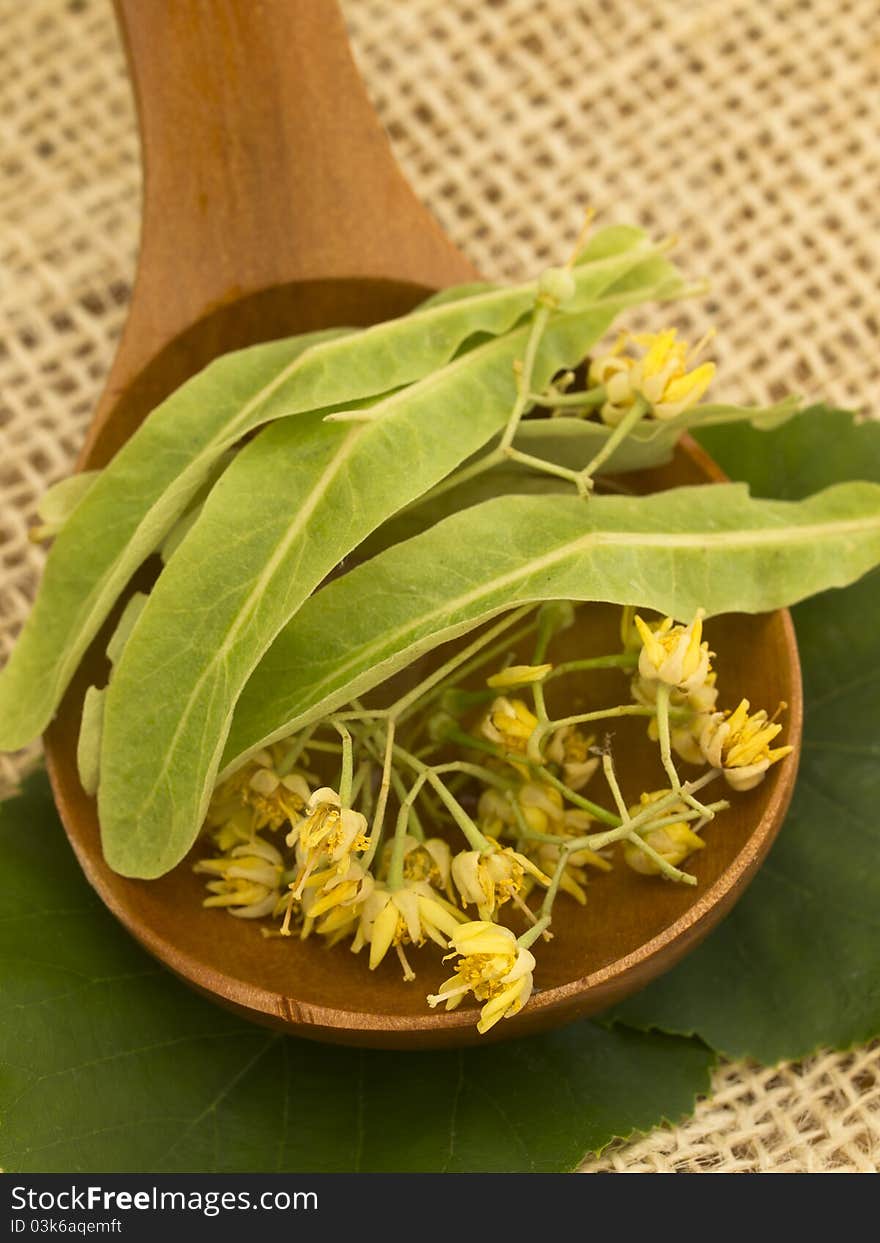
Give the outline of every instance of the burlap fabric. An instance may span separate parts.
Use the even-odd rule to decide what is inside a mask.
[[[680,237],[679,255],[688,273],[712,278],[709,309],[718,328],[719,397],[763,400],[790,388],[877,413],[880,147],[880,31],[875,0],[543,0],[346,0],[345,10],[359,62],[406,173],[452,237],[488,276],[515,277],[565,253],[587,200],[604,220],[629,219]],[[0,0],[0,411],[0,644],[4,655],[32,596],[42,556],[25,538],[37,495],[69,468],[107,369],[125,313],[138,238],[140,170],[131,101],[109,0]],[[640,1171],[873,1171],[880,1151],[880,1048],[771,1069],[728,1063],[716,1075],[713,1094],[686,1124],[615,1146],[584,1169]],[[683,308],[677,322],[699,334],[706,325],[706,305]],[[33,755],[2,763],[7,783]]]

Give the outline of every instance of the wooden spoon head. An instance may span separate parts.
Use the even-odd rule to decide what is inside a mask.
[[[781,826],[794,788],[796,761],[794,755],[771,769],[763,783],[748,793],[732,796],[732,806],[704,831],[706,848],[687,861],[699,884],[692,888],[637,874],[617,860],[612,873],[594,875],[585,909],[563,895],[553,941],[537,945],[536,990],[524,1011],[478,1038],[473,1005],[451,1012],[428,1010],[424,999],[449,973],[432,947],[411,954],[418,980],[406,984],[392,955],[374,972],[344,944],[328,950],[315,938],[264,939],[258,926],[201,906],[204,879],[193,874],[192,858],[158,881],[132,881],[109,871],[101,852],[96,806],[80,787],[74,758],[84,689],[105,673],[101,639],[88,655],[46,738],[52,781],[67,835],[91,884],[125,927],[153,954],[190,985],[254,1021],[314,1039],[346,1044],[408,1048],[449,1047],[537,1032],[602,1011],[669,969],[716,925],[751,881]],[[784,611],[762,616],[731,615],[710,620],[706,633],[717,659],[725,706],[734,706],[743,696],[772,710],[780,699],[788,704],[785,739],[797,745],[801,737],[802,703],[798,656],[790,615]],[[644,722],[628,722],[617,731],[616,759],[624,792],[633,795],[666,785],[655,746],[645,735]],[[559,638],[554,650],[560,660],[618,649],[619,609],[595,605],[582,609],[577,624]],[[650,474],[651,489],[717,480],[721,473],[697,447],[688,443],[669,466]],[[619,671],[607,670],[583,678],[565,704],[570,712],[582,710],[581,703],[624,702],[628,692]]]

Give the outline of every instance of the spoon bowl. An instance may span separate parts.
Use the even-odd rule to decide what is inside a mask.
[[[340,15],[330,0],[263,0],[257,17],[247,0],[166,0],[152,5],[117,0],[139,107],[146,176],[142,243],[129,320],[79,464],[88,469],[104,465],[155,405],[216,355],[251,343],[324,327],[364,325],[404,313],[430,292],[476,276],[403,181],[353,65]],[[416,984],[403,984],[396,962],[386,961],[373,973],[343,945],[328,951],[314,941],[264,939],[254,924],[201,908],[203,881],[192,873],[191,858],[157,881],[133,881],[113,873],[103,860],[95,802],[82,791],[76,770],[76,743],[85,689],[106,676],[104,649],[113,617],[83,662],[45,739],[50,773],[64,827],[87,877],[111,911],[147,949],[193,987],[250,1018],[304,1036],[334,1042],[404,1048],[466,1044],[478,1040],[471,1006],[450,1013],[427,1010],[424,998],[444,978],[438,955],[419,954]],[[570,906],[551,943],[539,945],[535,995],[523,1012],[491,1030],[490,1039],[526,1034],[605,1009],[673,965],[718,922],[752,878],[781,824],[795,783],[792,756],[706,830],[707,847],[689,862],[700,883],[693,889],[638,875],[620,864],[592,884],[587,909]],[[724,671],[726,695],[789,704],[787,741],[799,742],[801,699],[797,651],[789,615],[713,619],[708,634]],[[686,443],[670,465],[632,482],[652,489],[718,480],[720,471],[693,443]],[[615,649],[617,611],[590,605],[588,630],[578,625],[564,635],[558,657]],[[626,790],[665,785],[643,726],[628,736],[620,773]],[[583,700],[620,700],[606,670],[574,687]]]

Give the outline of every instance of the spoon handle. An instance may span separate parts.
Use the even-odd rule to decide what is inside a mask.
[[[180,337],[200,322],[198,354],[203,355],[211,335],[203,321],[230,308],[241,324],[217,330],[217,351],[260,338],[266,307],[248,310],[248,299],[303,282],[315,282],[308,314],[293,312],[289,331],[345,318],[358,323],[359,306],[340,306],[331,282],[370,277],[430,289],[473,278],[473,269],[447,239],[402,176],[356,69],[337,0],[115,0],[132,76],[139,117],[145,175],[142,231],[138,270],[127,327],[85,451],[95,465],[94,442],[109,412],[136,379],[144,393],[128,407],[140,414],[164,394],[150,379],[147,366],[166,352],[158,368],[166,391],[169,378],[183,379],[208,357],[194,357]],[[132,429],[117,420],[97,457],[104,461]]]

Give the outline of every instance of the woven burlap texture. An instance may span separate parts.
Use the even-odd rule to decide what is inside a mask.
[[[488,277],[516,277],[564,254],[587,201],[604,221],[629,219],[682,239],[677,253],[688,273],[712,278],[709,301],[683,309],[677,321],[699,335],[710,315],[718,330],[719,398],[762,400],[792,389],[877,413],[880,143],[880,43],[875,0],[647,0],[346,0],[344,6],[359,64],[405,171],[452,237]],[[112,356],[130,289],[138,238],[140,169],[131,99],[109,0],[0,0],[0,658],[5,655],[33,595],[42,555],[25,537],[39,493],[69,469]],[[880,1048],[770,1069],[725,1063],[692,1120],[613,1147],[586,1171],[874,1171],[880,1146]],[[34,757],[32,752],[3,767],[7,783]]]

